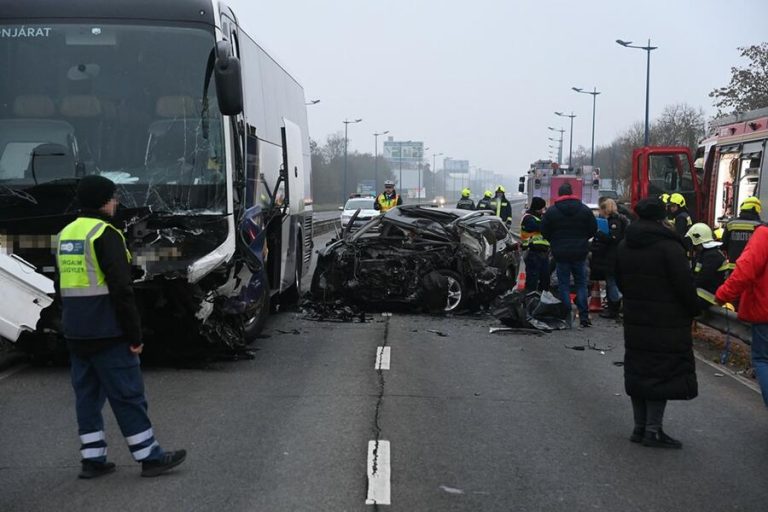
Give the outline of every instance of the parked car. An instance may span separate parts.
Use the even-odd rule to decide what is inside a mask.
[[[434,310],[427,304],[436,304],[446,311],[453,311],[470,304],[477,305],[487,304],[514,285],[520,259],[520,240],[490,211],[472,211],[405,204],[371,220],[353,234],[330,243],[318,252],[317,266],[312,281],[312,295],[319,300],[343,300],[354,304],[379,305],[394,303],[421,305],[423,309]]]
[[[350,198],[342,208],[342,212],[340,218],[342,228],[346,228],[357,211],[360,210],[350,229],[357,229],[366,223],[374,217],[379,216],[380,212],[374,208],[375,197],[359,197],[357,198]]]

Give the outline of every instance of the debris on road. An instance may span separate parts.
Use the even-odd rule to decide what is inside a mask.
[[[541,330],[535,329],[524,328],[502,327],[489,327],[489,334],[502,333],[519,334],[523,334],[540,336],[544,334]]]
[[[545,332],[549,332],[568,328],[567,313],[562,306],[562,302],[549,292],[535,292],[525,293],[515,290],[504,295],[497,299],[492,314],[508,327],[528,329],[532,328]]]
[[[448,337],[448,335],[438,330],[431,329],[427,329],[427,332],[435,334],[441,337]]]
[[[714,376],[717,377],[724,377],[725,375],[721,373],[714,373]]]
[[[465,494],[463,490],[446,486],[442,484],[439,488],[448,494],[461,495]]]
[[[366,316],[365,312],[356,307],[348,305],[339,300],[327,302],[320,302],[309,299],[304,301],[300,305],[300,309],[306,319],[320,322],[364,323],[373,321],[372,317]]]

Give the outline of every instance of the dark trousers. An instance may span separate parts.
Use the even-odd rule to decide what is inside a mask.
[[[549,286],[549,263],[548,252],[544,251],[534,251],[529,249],[526,253],[524,259],[526,275],[525,286],[525,291],[540,291],[547,290]]]
[[[153,434],[152,426],[147,413],[147,404],[138,356],[130,352],[128,343],[118,343],[96,353],[88,355],[71,354],[71,378],[76,397],[76,410],[81,446],[81,459],[102,462],[106,461],[107,449],[102,411],[105,401],[108,400],[124,437],[135,460],[142,461],[158,459],[164,454]]]
[[[662,428],[664,412],[667,402],[666,400],[647,400],[635,397],[631,397],[633,409],[635,428],[644,428],[646,431],[657,432]]]

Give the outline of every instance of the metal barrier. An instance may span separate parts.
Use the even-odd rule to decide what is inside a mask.
[[[736,313],[725,308],[717,306],[711,306],[695,319],[696,321],[715,329],[723,333],[728,334],[748,344],[751,344],[751,325],[738,319]]]

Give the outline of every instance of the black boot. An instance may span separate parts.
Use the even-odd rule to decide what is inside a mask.
[[[629,440],[634,443],[642,443],[645,433],[645,427],[641,427],[635,426]]]
[[[619,313],[621,302],[616,302],[608,301],[607,308],[598,315],[602,318],[613,319],[619,318]]]
[[[92,460],[81,460],[81,470],[77,477],[81,479],[91,479],[100,477],[113,472],[116,470],[115,464],[111,462],[96,462]]]
[[[181,464],[186,459],[186,450],[178,450],[176,451],[165,452],[161,458],[157,460],[142,462],[142,468],[141,477],[152,477],[157,476]]]
[[[662,429],[660,429],[656,432],[650,431],[646,431],[642,440],[642,445],[648,447],[679,449],[682,449],[682,443],[664,433]]]

